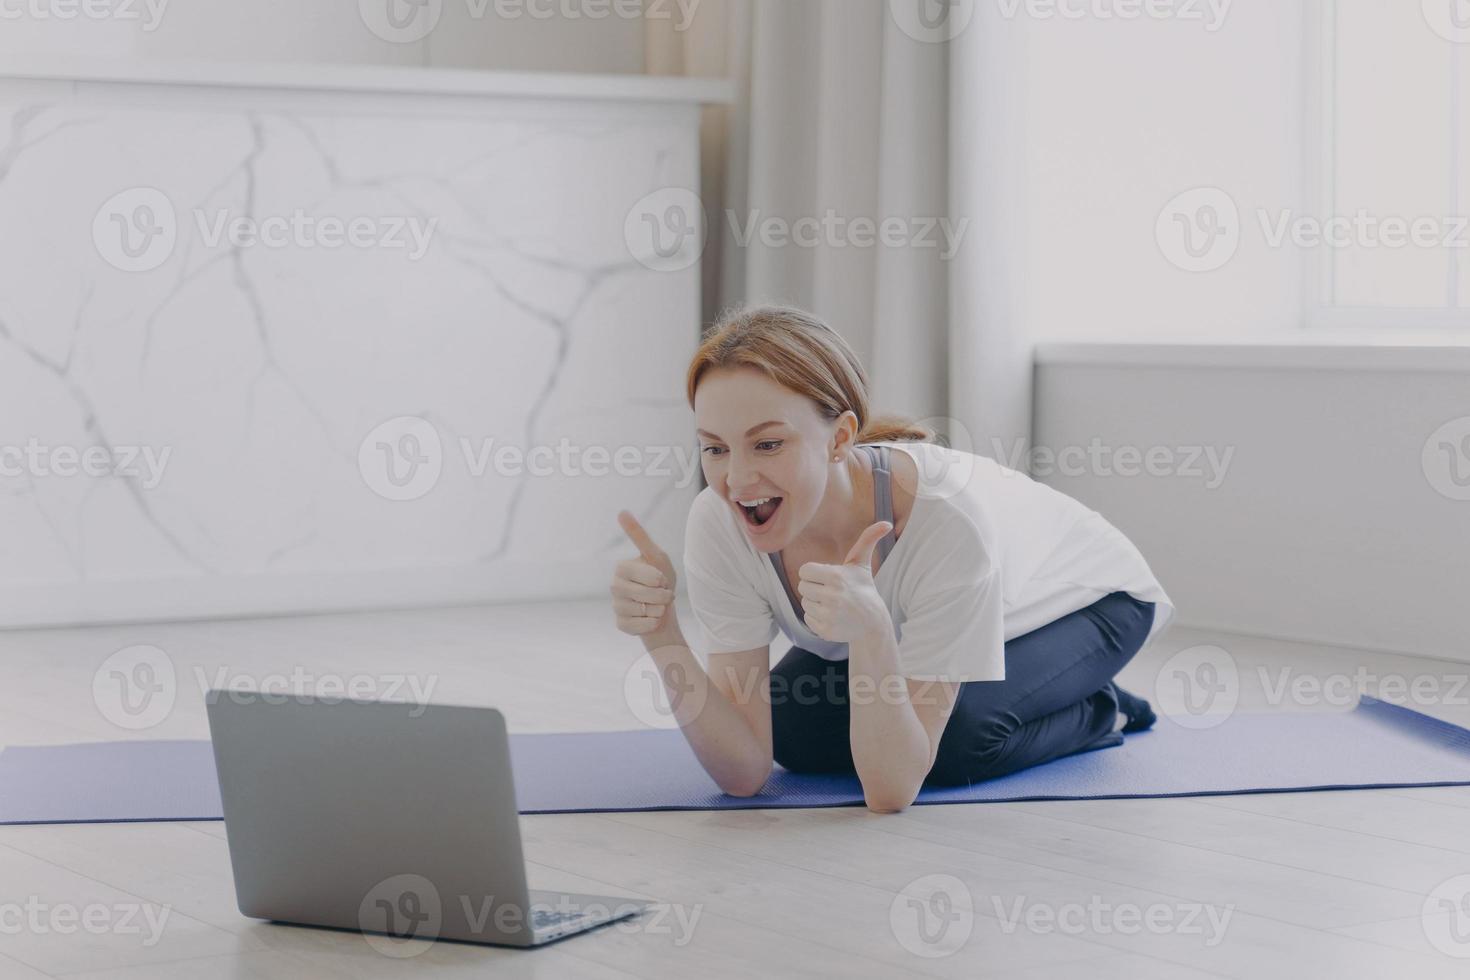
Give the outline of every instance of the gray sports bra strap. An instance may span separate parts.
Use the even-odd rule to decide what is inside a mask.
[[[873,459],[874,478],[875,521],[894,523],[892,507],[891,476],[889,465],[890,446],[863,445]],[[793,608],[804,625],[805,621],[800,612],[800,605],[778,553],[768,553],[768,558],[774,567]],[[896,535],[891,531],[877,543],[880,566],[896,543]]]
[[[890,455],[890,446],[868,446],[874,455],[875,521],[886,521],[894,525],[892,505]],[[891,529],[879,542],[878,549],[880,563],[887,558],[897,539]]]

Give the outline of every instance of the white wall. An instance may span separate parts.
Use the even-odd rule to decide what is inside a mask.
[[[487,0],[442,0],[433,30],[423,39],[402,43],[386,40],[369,30],[357,0],[138,0],[129,7],[140,12],[138,21],[22,17],[0,21],[0,58],[10,55],[247,62],[317,62],[593,72],[641,72],[644,66],[644,20],[623,17],[533,16],[524,7]],[[537,3],[533,9],[557,11],[558,3]],[[503,8],[514,16],[495,16]],[[152,18],[149,4],[162,15]]]
[[[680,80],[638,78],[589,81],[578,98],[560,76],[523,82],[516,93],[437,90],[434,72],[410,72],[423,90],[265,89],[271,68],[246,71],[240,82],[0,80],[0,131],[14,135],[0,192],[0,595],[0,626],[249,614],[604,594],[612,559],[628,547],[615,513],[629,508],[672,553],[678,553],[698,463],[680,383],[698,340],[699,270],[690,263],[657,261],[629,229],[652,188],[698,186],[696,87]],[[343,233],[366,220],[365,238]]]
[[[1236,0],[1217,31],[1189,20],[1018,19],[1006,26],[1023,50],[1025,109],[1023,159],[1024,260],[1017,266],[1026,283],[1020,308],[1034,340],[1125,340],[1142,336],[1182,339],[1238,331],[1280,331],[1295,328],[1300,316],[1300,256],[1290,249],[1272,249],[1248,226],[1240,250],[1225,268],[1209,273],[1186,272],[1167,262],[1155,239],[1155,219],[1173,194],[1201,185],[1218,185],[1246,209],[1295,206],[1300,192],[1302,145],[1302,12],[1299,0]]]
[[[1331,367],[1281,364],[1286,355],[1257,354],[1258,364],[1212,365],[1189,351],[1162,352],[1154,364],[1130,363],[1128,353],[1113,351],[1097,359],[1050,354],[1037,370],[1037,442],[1054,452],[1097,443],[1111,452],[1125,446],[1168,451],[1175,463],[1127,476],[1117,465],[1054,468],[1039,478],[1102,513],[1139,546],[1186,625],[1470,661],[1462,598],[1470,593],[1470,490],[1464,482],[1470,455],[1448,466],[1444,451],[1470,431],[1465,394],[1470,388],[1470,358],[1425,352],[1409,363]],[[1222,467],[1199,459],[1197,476],[1187,467],[1186,446],[1214,452]],[[1310,353],[1296,362],[1330,360]]]

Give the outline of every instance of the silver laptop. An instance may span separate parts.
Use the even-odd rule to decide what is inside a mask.
[[[357,930],[385,953],[440,938],[529,948],[638,914],[653,903],[635,899],[528,888],[504,716],[495,708],[363,701],[210,690],[208,712],[238,904],[243,915],[282,922]]]

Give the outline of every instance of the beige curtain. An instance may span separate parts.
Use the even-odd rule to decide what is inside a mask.
[[[1025,235],[1024,217],[1015,206],[1024,180],[1024,36],[989,3],[948,0],[966,23],[950,40],[922,40],[906,29],[920,11],[932,15],[939,0],[703,0],[691,27],[681,33],[651,21],[646,54],[650,72],[733,77],[738,93],[735,106],[707,109],[704,125],[704,198],[711,232],[704,260],[706,320],[734,302],[786,302],[813,310],[845,335],[868,367],[876,410],[905,414],[935,424],[953,444],[1024,466],[1031,440],[1032,356],[1025,334],[1018,255]],[[826,217],[834,228],[858,219],[898,219],[909,239],[902,245],[862,244],[850,230],[819,234],[817,245],[772,244],[751,230]]]

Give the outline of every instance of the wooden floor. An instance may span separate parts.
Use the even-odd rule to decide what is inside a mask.
[[[222,823],[0,827],[0,977],[178,978],[459,976],[578,977],[925,976],[950,977],[1470,977],[1470,912],[1429,901],[1436,887],[1470,871],[1470,788],[1434,788],[1149,800],[923,805],[885,816],[852,808],[522,816],[533,886],[632,896],[659,902],[655,914],[529,951],[441,942],[403,959],[382,955],[357,934],[267,924],[241,917],[235,904]],[[638,728],[642,685],[624,683],[643,648],[615,631],[605,602],[590,601],[301,618],[0,633],[0,743],[29,745],[110,738],[207,738],[202,689],[222,676],[374,676],[386,685],[411,672],[440,700],[497,705],[515,732]],[[1242,709],[1271,709],[1255,667],[1323,676],[1366,668],[1379,676],[1440,677],[1457,704],[1431,705],[1391,698],[1466,725],[1468,692],[1453,685],[1470,666],[1176,629],[1129,666],[1120,681],[1147,697],[1158,666],[1173,652],[1202,642],[1224,646],[1243,668]],[[137,733],[114,726],[93,699],[93,677],[110,654],[137,643],[165,650],[179,676],[177,704],[160,723]]]

